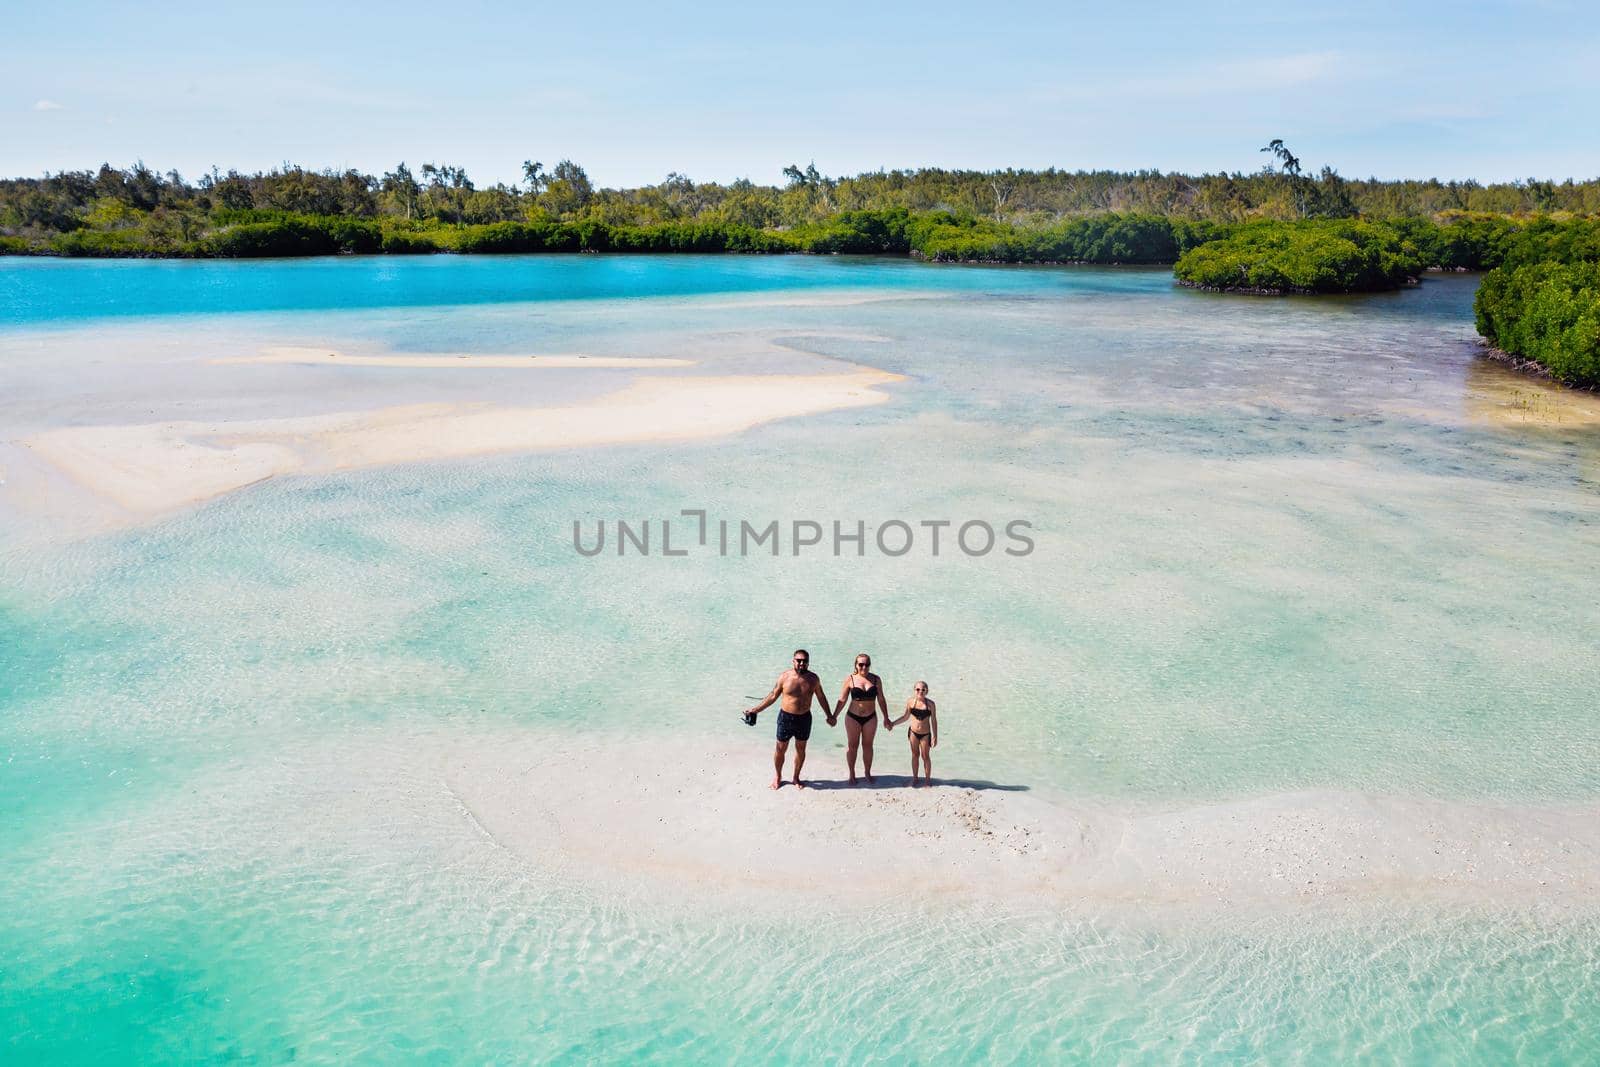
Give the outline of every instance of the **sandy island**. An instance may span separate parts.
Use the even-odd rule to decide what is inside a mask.
[[[650,376],[590,402],[548,407],[514,407],[490,403],[413,404],[327,415],[230,421],[170,421],[136,425],[64,427],[40,432],[17,443],[99,498],[110,500],[137,519],[158,515],[280,475],[325,472],[520,451],[703,438],[739,432],[775,419],[878,404],[889,398],[874,387],[904,379],[892,373],[857,367],[846,372],[810,375]],[[329,354],[322,359],[367,366],[416,366],[416,357],[339,357]],[[278,351],[255,359],[304,363],[306,350]],[[451,367],[469,366],[488,357],[428,357]],[[578,361],[570,366],[619,365],[561,356]],[[496,357],[528,366],[527,357]]]
[[[1395,897],[1588,907],[1600,903],[1600,807],[1501,807],[1334,791],[1309,791],[1168,810],[1139,811],[1048,797],[1021,784],[946,779],[931,788],[908,789],[900,736],[881,744],[878,786],[846,786],[839,751],[813,741],[811,790],[769,790],[764,773],[771,741],[753,736],[745,744],[661,743],[550,739],[483,748],[443,745],[441,782],[471,829],[541,869],[623,887],[645,880],[686,894],[800,891],[880,903],[902,893],[979,899],[1014,898],[1055,906],[1127,904],[1217,908]]]
[[[615,369],[660,369],[694,366],[697,360],[663,357],[602,357],[578,353],[518,354],[435,353],[423,355],[380,355],[344,354],[319,348],[288,346],[269,347],[258,355],[217,358],[209,361],[215,365],[278,364],[315,366],[370,367],[439,369],[562,369],[580,368]]]
[[[1508,424],[1584,430],[1600,427],[1600,395],[1585,390],[1568,388],[1556,381],[1531,375],[1513,366],[1486,358],[1473,362],[1469,369],[1464,400],[1467,413],[1476,421],[1502,425]]]

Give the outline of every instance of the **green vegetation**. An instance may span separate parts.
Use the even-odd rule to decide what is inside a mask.
[[[1246,224],[1229,236],[1191,248],[1177,262],[1173,271],[1180,283],[1198,288],[1265,293],[1341,293],[1394,289],[1419,275],[1427,264],[1414,242],[1406,240],[1389,225],[1342,220],[1309,220],[1298,223],[1266,222]]]
[[[1226,234],[1230,228],[1216,223],[1167,218],[1152,215],[1111,213],[1068,220],[1052,225],[1028,228],[945,213],[919,219],[911,250],[929,260],[980,262],[1169,264],[1193,247]]]
[[[697,183],[676,172],[655,186],[601,190],[573,161],[522,164],[522,182],[480,187],[457,165],[427,163],[414,173],[404,162],[380,177],[287,166],[265,173],[212,172],[195,183],[142,165],[0,181],[0,254],[140,257],[257,257],[373,253],[385,254],[575,252],[892,254],[949,262],[1173,264],[1179,283],[1205,288],[1272,293],[1325,293],[1392,289],[1426,269],[1489,270],[1476,302],[1479,331],[1503,350],[1541,363],[1566,382],[1600,384],[1596,270],[1600,259],[1600,224],[1571,216],[1600,215],[1600,181],[1502,183],[1348,180],[1327,166],[1312,176],[1280,140],[1262,148],[1272,162],[1259,172],[1192,176],[1154,171],[885,171],[832,179],[813,166],[784,168],[785,185]]]
[[[1554,377],[1569,384],[1600,389],[1600,220],[1582,220],[1559,225],[1544,222],[1518,235],[1506,248],[1502,264],[1485,276],[1475,297],[1475,316],[1478,332],[1503,352],[1540,364]]]
[[[1555,212],[1600,213],[1600,181],[1504,183],[1348,181],[1329,168],[1308,176],[1280,141],[1264,149],[1281,169],[1197,176],[1157,172],[891,170],[833,179],[811,166],[785,169],[786,185],[697,183],[679,173],[637,189],[596,189],[581,166],[565,160],[550,168],[528,160],[520,183],[478,187],[461,167],[428,163],[415,172],[404,163],[381,176],[286,167],[262,174],[211,173],[194,182],[137,165],[0,181],[0,252],[53,255],[190,256],[304,255],[339,252],[514,251],[582,250],[882,252],[953,261],[1167,263],[1234,226],[1251,222],[1353,217],[1389,219],[1427,262],[1448,268],[1492,265],[1506,234],[1521,224],[1506,218]],[[1437,229],[1447,247],[1429,246]]]
[[[1433,220],[1411,217],[1386,218],[1383,223],[1414,246],[1425,265],[1443,270],[1486,270],[1498,266],[1504,258],[1506,248],[1514,236],[1539,219],[1478,213],[1452,212],[1441,215],[1437,224]]]

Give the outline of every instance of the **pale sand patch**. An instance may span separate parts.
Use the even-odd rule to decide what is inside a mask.
[[[725,310],[787,308],[828,308],[860,306],[909,300],[949,300],[953,294],[938,290],[907,290],[837,291],[815,291],[802,295],[777,297],[755,294],[744,297],[717,297],[689,298],[696,310]]]
[[[209,361],[215,365],[276,364],[429,369],[444,368],[509,369],[611,368],[656,369],[694,366],[697,360],[663,357],[603,357],[577,353],[488,355],[465,353],[438,353],[423,355],[350,355],[313,347],[278,346],[268,348],[258,355],[217,358]]]
[[[1147,813],[1050,797],[1014,784],[946,781],[931,788],[906,787],[904,737],[879,735],[879,787],[843,785],[842,758],[819,723],[807,771],[820,788],[770,790],[765,772],[772,743],[765,735],[738,746],[584,739],[443,746],[441,774],[470,828],[542,869],[618,886],[637,886],[642,878],[689,895],[750,891],[757,896],[817,894],[879,904],[900,894],[1027,898],[1031,903],[1226,907],[1295,904],[1311,899],[1432,898],[1590,906],[1600,900],[1600,808],[1499,807],[1316,790]]]
[[[507,407],[490,404],[421,404],[319,416],[217,422],[183,421],[117,426],[69,427],[45,431],[18,442],[86,489],[113,502],[135,516],[146,517],[189,505],[278,475],[315,473],[508,452],[702,438],[740,432],[771,420],[883,403],[889,397],[873,387],[903,380],[900,376],[868,368],[840,374],[646,378],[592,402],[552,407]]]
[[[1563,429],[1600,427],[1600,395],[1564,387],[1558,383],[1521,372],[1497,362],[1485,358],[1475,360],[1469,367],[1464,400],[1467,413],[1473,420],[1499,425],[1526,425]]]

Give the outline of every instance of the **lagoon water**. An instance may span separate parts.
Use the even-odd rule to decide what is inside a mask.
[[[903,374],[882,405],[772,422],[736,436],[430,463],[273,480],[155,520],[106,528],[40,524],[13,502],[0,514],[0,1058],[15,1062],[659,1060],[1001,1062],[1583,1061],[1600,1057],[1600,914],[1533,894],[1380,892],[1255,909],[1201,893],[1164,907],[944,894],[868,901],[806,883],[766,891],[769,907],[710,891],[687,896],[598,885],[502,847],[440,776],[439,752],[580,743],[603,779],[611,752],[748,743],[748,764],[686,768],[686,778],[763,775],[770,745],[734,719],[805,644],[832,693],[858,648],[870,650],[893,700],[929,679],[944,724],[935,773],[1121,811],[1178,812],[1263,797],[1355,794],[1537,810],[1600,803],[1600,431],[1589,408],[1516,379],[1477,355],[1468,276],[1369,298],[1259,300],[1180,291],[1165,270],[946,267],[850,258],[435,257],[252,263],[0,262],[0,413],[8,439],[55,426],[346,410],[369,386],[356,368],[329,369],[309,392],[281,367],[222,370],[208,361],[283,344],[402,354],[544,352],[694,358],[689,375],[824,371],[847,361]],[[572,549],[572,522],[675,519],[688,507],[737,522],[1029,521],[1031,555],[826,550],[585,558]],[[596,396],[635,374],[396,368],[386,387],[405,400],[461,400],[480,383],[552,404]],[[808,771],[841,775],[837,736],[820,736]],[[897,735],[880,741],[880,767],[903,771]]]

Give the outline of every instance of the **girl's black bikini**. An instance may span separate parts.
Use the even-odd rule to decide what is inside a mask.
[[[908,712],[919,722],[924,722],[933,714],[932,709],[925,709],[919,710],[914,707],[908,707]],[[931,737],[931,731],[919,733],[912,729],[909,734],[912,738],[921,739],[926,739]]]

